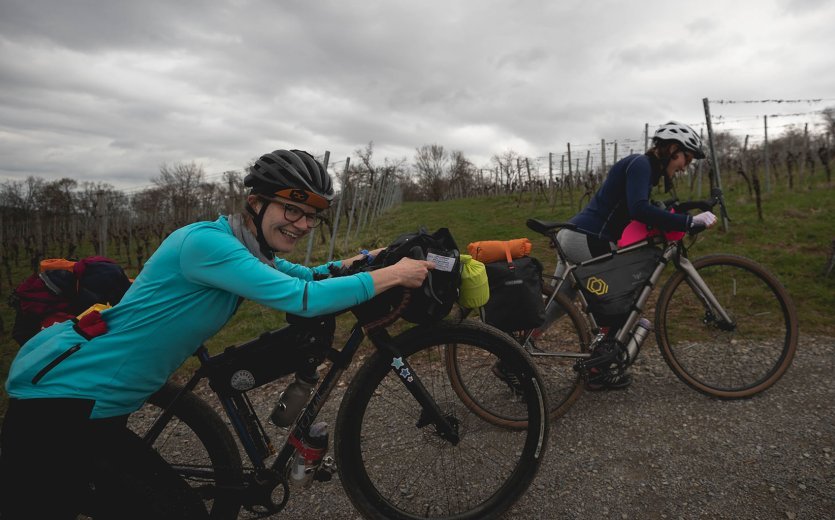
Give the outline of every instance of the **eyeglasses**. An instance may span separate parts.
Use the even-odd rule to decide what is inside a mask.
[[[323,222],[323,217],[317,213],[309,213],[305,212],[300,208],[298,206],[273,200],[268,201],[279,205],[284,208],[284,218],[292,223],[298,222],[300,220],[304,217],[309,228],[313,228],[317,227]]]

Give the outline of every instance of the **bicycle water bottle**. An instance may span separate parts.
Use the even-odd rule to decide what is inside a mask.
[[[652,329],[652,324],[647,318],[640,318],[635,327],[626,348],[628,356],[628,362],[631,364],[637,356],[640,350],[641,345],[646,338],[648,334]]]
[[[295,484],[302,486],[306,486],[310,484],[318,467],[321,463],[328,449],[328,434],[326,422],[317,422],[311,426],[309,432],[300,439],[291,436],[290,442],[296,449],[292,464],[290,473],[291,481]]]
[[[276,405],[270,415],[270,421],[275,425],[281,427],[287,427],[292,424],[304,406],[308,402],[311,393],[318,379],[318,374],[315,370],[310,377],[300,372],[296,372],[294,381],[282,392]]]

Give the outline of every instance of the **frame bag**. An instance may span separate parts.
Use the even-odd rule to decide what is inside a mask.
[[[639,292],[650,277],[661,255],[661,251],[654,247],[644,247],[631,252],[615,255],[610,259],[589,265],[578,267],[574,272],[584,296],[589,306],[588,309],[600,326],[617,327],[621,326],[631,310]]]

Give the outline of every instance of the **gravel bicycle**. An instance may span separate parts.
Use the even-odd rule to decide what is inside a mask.
[[[329,480],[335,471],[355,508],[366,518],[440,518],[477,519],[498,517],[521,497],[536,474],[546,447],[548,429],[547,406],[542,381],[529,355],[510,336],[478,323],[444,323],[414,327],[393,337],[386,331],[409,301],[407,290],[402,305],[386,316],[369,319],[370,302],[352,309],[358,319],[342,349],[333,348],[335,315],[312,319],[288,318],[290,324],[211,357],[203,346],[195,353],[201,365],[184,386],[168,382],[128,423],[172,465],[202,496],[213,519],[234,519],[242,507],[261,517],[279,513],[288,502],[297,467],[294,461],[308,458],[306,443],[317,415],[350,364],[367,334],[375,350],[352,378],[339,407],[333,441],[335,457],[320,457],[300,469],[310,482]],[[276,449],[267,425],[259,418],[246,392],[286,375],[320,366],[326,359],[331,366],[292,425],[282,447]],[[485,421],[452,386],[447,361],[452,351],[469,384],[467,397],[479,401],[479,411],[490,410],[491,421]],[[519,392],[509,395],[505,385],[477,369],[500,360],[522,376]],[[192,392],[201,379],[207,379],[230,422],[228,426],[216,411]],[[151,427],[144,431],[145,418],[158,414]],[[246,464],[241,458],[238,442],[246,455]],[[498,426],[495,417],[508,418]]]
[[[563,415],[578,398],[593,370],[607,370],[616,375],[621,374],[637,359],[642,341],[653,325],[640,315],[647,309],[650,296],[669,263],[677,269],[664,284],[655,304],[654,326],[656,342],[666,363],[681,381],[701,393],[720,399],[738,399],[751,397],[769,388],[781,378],[791,364],[797,348],[798,325],[795,307],[788,292],[768,270],[750,259],[730,254],[713,254],[690,260],[683,236],[671,237],[660,234],[580,263],[569,262],[557,239],[560,229],[576,229],[572,223],[528,219],[527,227],[548,237],[564,270],[558,266],[552,276],[543,276],[543,293],[546,300],[546,322],[541,328],[516,334],[517,338],[538,365],[544,380],[550,403],[549,415],[553,418]],[[650,263],[649,275],[631,299],[631,308],[622,325],[607,328],[600,325],[581,286],[585,283],[592,292],[605,293],[604,283],[578,276],[578,270],[600,265],[619,256],[643,254],[650,250],[656,261]],[[721,190],[714,187],[710,200],[673,203],[675,211],[709,210],[719,204],[723,217],[727,217]],[[486,409],[482,413],[489,421],[490,411]]]

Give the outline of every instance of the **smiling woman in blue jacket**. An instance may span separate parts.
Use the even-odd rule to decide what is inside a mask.
[[[12,363],[6,385],[10,400],[0,439],[0,512],[3,519],[32,518],[32,490],[51,498],[33,507],[42,518],[74,518],[94,485],[100,508],[118,518],[198,518],[207,516],[201,501],[165,463],[126,428],[127,415],[138,409],[203,342],[219,331],[234,313],[243,297],[272,308],[305,317],[335,312],[363,302],[396,285],[419,288],[433,264],[407,258],[390,267],[345,277],[314,280],[315,273],[328,273],[328,264],[311,269],[280,259],[275,254],[291,252],[299,241],[321,222],[320,212],[329,207],[334,194],[331,180],[321,163],[301,150],[277,150],[262,156],[252,167],[244,182],[252,190],[247,198],[246,213],[188,225],[172,233],[158,248],[118,305],[75,323],[66,321],[43,330],[23,346]],[[108,468],[131,466],[157,487],[154,498],[138,501]],[[165,504],[161,511],[141,508],[154,502]],[[335,264],[348,264],[365,257],[360,255]]]

